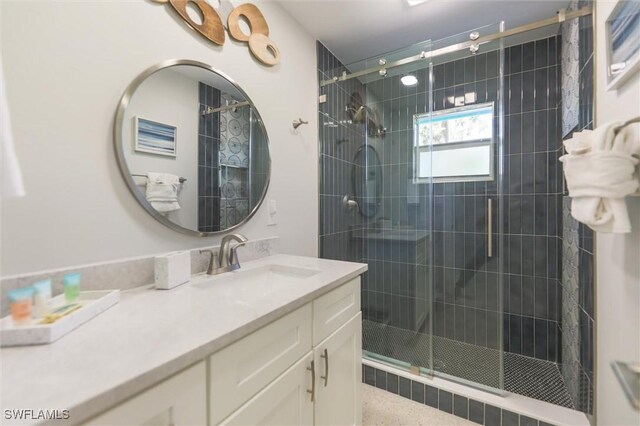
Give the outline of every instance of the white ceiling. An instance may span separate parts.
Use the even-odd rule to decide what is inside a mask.
[[[405,47],[426,40],[437,40],[483,26],[505,21],[506,29],[554,16],[557,10],[568,5],[569,0],[429,0],[421,4],[410,7],[405,0],[280,0],[281,5],[314,36],[323,43],[345,64],[368,58]]]

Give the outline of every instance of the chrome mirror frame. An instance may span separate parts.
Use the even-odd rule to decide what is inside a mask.
[[[185,59],[171,59],[149,67],[137,76],[129,85],[125,91],[117,107],[114,122],[114,147],[119,169],[123,178],[134,197],[149,214],[159,222],[175,231],[191,236],[204,237],[215,236],[227,233],[245,224],[253,217],[264,201],[270,183],[271,173],[271,155],[269,138],[263,121],[255,105],[243,89],[233,80],[208,64],[197,61]],[[214,73],[222,77],[234,86],[245,98],[249,104],[256,119],[262,126],[265,132],[268,156],[267,177],[260,199],[254,207],[244,219],[235,225],[220,231],[208,232],[201,232],[178,225],[156,211],[151,205],[138,187],[130,173],[124,153],[123,122],[125,112],[135,92],[148,77],[157,72],[164,69],[183,65],[194,66]]]

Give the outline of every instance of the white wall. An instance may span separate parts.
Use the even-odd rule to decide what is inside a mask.
[[[315,256],[317,252],[318,179],[317,174],[317,93],[315,40],[274,2],[257,2],[270,27],[270,37],[277,43],[282,54],[282,62],[274,68],[263,67],[251,57],[246,44],[228,39],[223,47],[217,47],[187,27],[167,5],[146,1],[29,2],[23,1],[0,1],[1,46],[8,96],[17,151],[23,169],[27,193],[25,198],[5,201],[2,206],[2,276],[39,270],[218,244],[220,237],[203,239],[178,234],[152,219],[136,202],[124,184],[115,162],[112,133],[114,111],[124,90],[139,73],[151,65],[172,58],[185,58],[206,62],[232,77],[251,97],[263,117],[271,142],[272,176],[267,198],[278,200],[277,226],[267,227],[266,205],[239,231],[251,239],[280,235],[282,250],[287,253]],[[300,117],[311,122],[296,134],[290,129],[292,120]]]
[[[598,425],[640,425],[640,413],[632,409],[611,369],[610,363],[614,360],[640,362],[640,197],[634,198],[627,197],[627,202],[634,232],[624,235],[617,235],[598,233],[596,237],[596,266],[597,274],[596,319],[597,337],[596,378],[596,419]],[[610,0],[598,0],[596,10],[596,125],[601,125],[612,120],[624,120],[640,115],[640,75],[637,74],[619,90],[610,92],[606,91],[606,63],[605,22],[617,2]]]
[[[166,69],[147,78],[136,91],[124,115],[122,136],[124,143],[124,153],[130,173],[144,175],[148,172],[158,172],[169,173],[185,178],[185,182],[179,187],[178,198],[180,209],[167,214],[168,219],[186,228],[198,230],[198,151],[199,91],[198,80],[183,75],[171,69]],[[135,122],[136,116],[176,127],[176,157],[166,156],[135,151]],[[146,193],[146,178],[133,177],[142,193]]]

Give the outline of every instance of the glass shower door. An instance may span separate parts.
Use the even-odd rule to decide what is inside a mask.
[[[419,176],[430,177],[433,185],[432,215],[433,255],[433,373],[477,386],[499,389],[504,387],[503,373],[502,248],[502,187],[503,171],[502,50],[501,41],[492,42],[445,54],[439,49],[469,41],[472,32],[482,36],[500,32],[500,25],[485,27],[433,43],[432,74],[432,110],[430,114],[416,117],[416,166]]]
[[[427,42],[336,69],[331,75],[351,74],[374,67],[378,70],[324,88],[330,102],[323,117],[323,170],[335,170],[336,184],[325,174],[321,184],[326,205],[341,206],[341,233],[327,233],[323,238],[323,256],[332,256],[329,242],[339,237],[348,240],[339,244],[369,266],[362,287],[363,349],[366,358],[425,375],[438,375],[493,390],[504,388],[503,369],[502,248],[503,206],[503,65],[502,41],[493,41],[460,49],[450,47],[470,42],[470,33],[478,32],[480,37],[501,31],[501,25],[493,25],[433,43]],[[397,65],[396,61],[416,55],[425,59]]]
[[[430,371],[432,366],[431,347],[432,294],[431,281],[431,187],[428,180],[419,182],[415,177],[413,166],[413,117],[417,114],[429,114],[431,100],[430,64],[428,60],[386,69],[385,65],[406,57],[430,53],[430,42],[424,42],[399,51],[384,54],[346,67],[351,72],[378,66],[380,71],[359,78],[348,90],[350,96],[346,106],[347,119],[354,124],[363,126],[365,141],[355,150],[352,182],[354,199],[358,203],[361,222],[354,234],[362,248],[362,261],[368,263],[369,269],[363,284],[362,298],[363,314],[363,348],[366,357],[418,373]]]

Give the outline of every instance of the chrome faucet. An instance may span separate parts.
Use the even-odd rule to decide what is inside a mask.
[[[247,238],[240,234],[229,234],[222,239],[220,247],[217,253],[210,249],[204,250],[200,250],[200,253],[209,253],[209,265],[207,271],[207,275],[214,275],[235,270],[240,268],[240,265],[237,254],[237,249],[242,246],[248,241]],[[238,244],[230,248],[231,241],[236,241]]]
[[[228,267],[232,270],[240,268],[240,265],[237,256],[237,249],[242,246],[248,241],[247,238],[240,234],[229,234],[222,239],[220,247],[218,263],[220,267]],[[230,241],[235,241],[239,243],[230,249]]]

